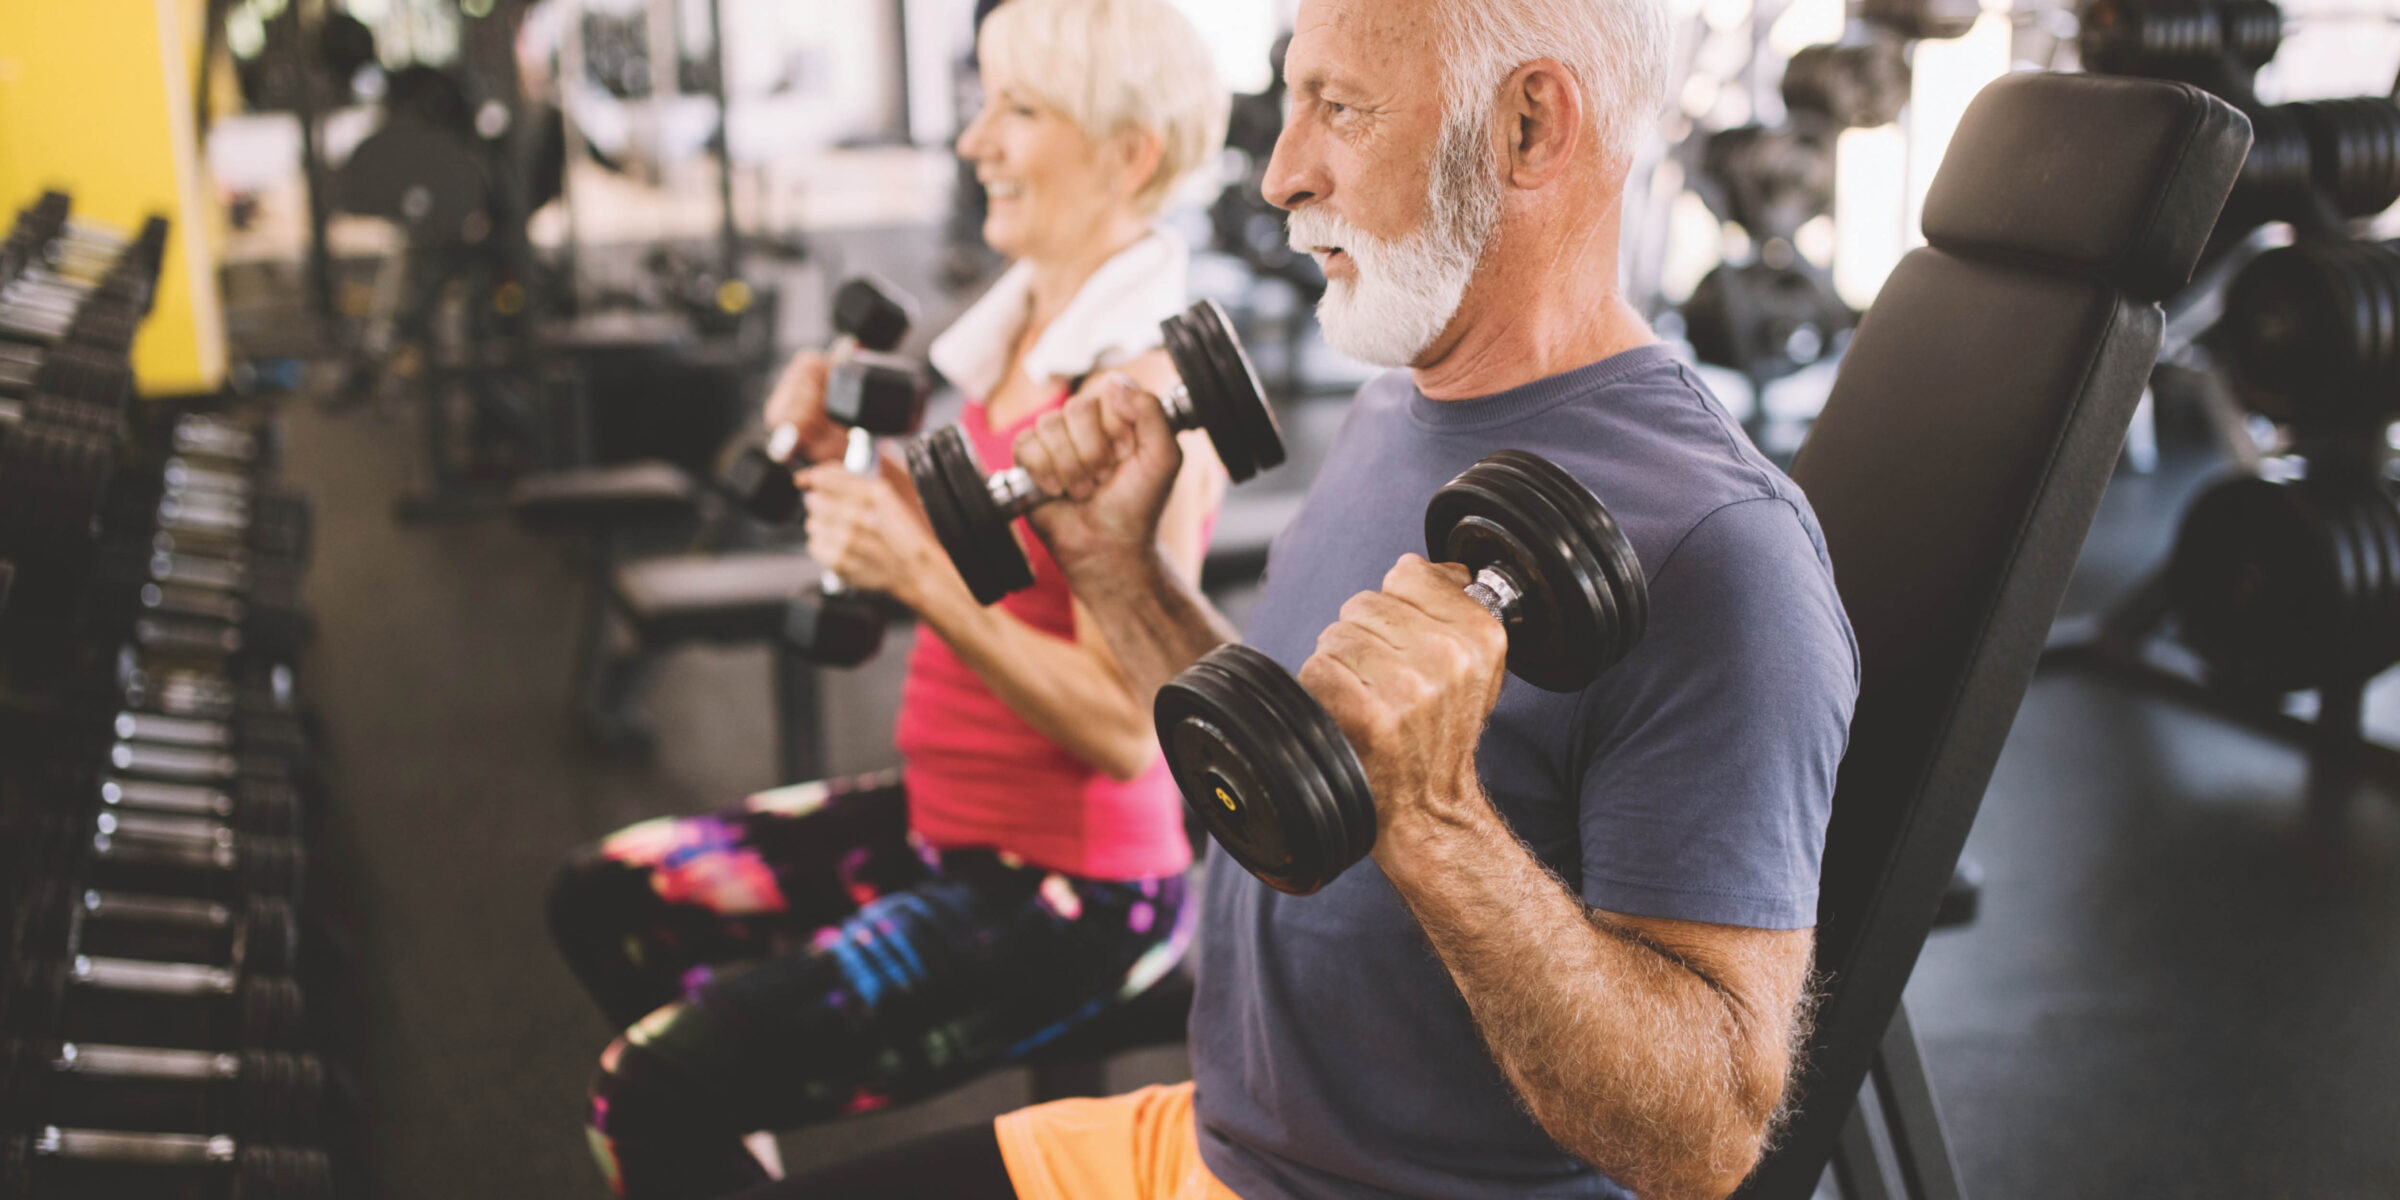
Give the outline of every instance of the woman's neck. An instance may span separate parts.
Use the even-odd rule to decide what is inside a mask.
[[[1106,229],[1105,235],[1083,240],[1073,253],[1056,257],[1026,258],[1032,272],[1026,332],[1028,345],[1072,300],[1082,287],[1103,265],[1148,234],[1147,221],[1123,213]]]

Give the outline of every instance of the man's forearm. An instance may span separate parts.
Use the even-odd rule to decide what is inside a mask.
[[[1195,586],[1175,570],[1157,547],[1120,559],[1062,564],[1072,590],[1099,625],[1133,691],[1146,705],[1161,687],[1205,653],[1240,636]]]
[[[1479,815],[1467,821],[1385,829],[1375,853],[1461,991],[1492,1054],[1545,1130],[1566,1149],[1648,1198],[1725,1194],[1738,1184],[1754,1164],[1783,1087],[1789,1035],[1787,1014],[1753,1014],[1697,965],[1592,911],[1550,874],[1478,797]]]

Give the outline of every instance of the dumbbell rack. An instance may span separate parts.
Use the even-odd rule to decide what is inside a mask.
[[[2209,248],[2220,264],[2197,287],[2223,286],[2222,314],[2203,342],[2228,364],[2224,376],[2245,409],[2275,422],[2290,453],[2264,462],[2236,447],[2246,469],[2207,488],[2185,513],[2172,557],[2092,627],[2056,630],[2044,664],[2094,666],[2161,695],[2305,748],[2309,755],[2308,810],[2314,829],[2327,836],[2363,778],[2400,786],[2400,749],[2369,739],[2363,725],[2365,691],[2373,679],[2400,661],[2400,507],[2392,483],[2391,423],[2400,413],[2400,343],[2371,314],[2400,312],[2400,244],[2354,240],[2350,226],[2400,201],[2400,104],[2383,96],[2265,106],[2251,90],[2256,70],[2273,58],[2282,37],[2282,12],[2268,0],[2100,0],[2084,14],[2082,58],[2091,69],[2180,80],[2217,92],[2250,115],[2256,139]],[[2296,243],[2261,253],[2252,233],[2273,220],[2291,225]],[[2287,700],[2299,691],[2316,694],[2314,716],[2297,715]]]
[[[296,593],[310,545],[307,501],[274,487],[274,424],[259,414],[135,401],[128,351],[149,303],[169,231],[157,220],[131,240],[73,222],[68,197],[52,193],[21,215],[0,252],[0,558],[14,578],[0,620],[0,1043],[0,1200],[104,1196],[331,1200],[356,1158],[349,1062],[329,1054],[332,986],[326,925],[309,900],[308,852],[319,809],[307,721],[294,693],[294,667],[309,627]]]

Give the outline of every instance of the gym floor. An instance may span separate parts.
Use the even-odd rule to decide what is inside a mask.
[[[1967,853],[1984,871],[1982,914],[1973,925],[1933,936],[1908,995],[1968,1194],[1976,1197],[2400,1195],[2400,1020],[2400,817],[2388,792],[2359,797],[2329,840],[2310,836],[2303,815],[2304,760],[2297,751],[2096,677],[2058,670],[2036,678],[1995,777]],[[327,724],[336,818],[331,846],[365,954],[376,1175],[387,1200],[604,1195],[579,1131],[582,1090],[609,1030],[551,951],[540,914],[550,873],[569,848],[648,815],[703,811],[775,782],[766,652],[702,649],[670,658],[650,701],[660,748],[647,765],[610,764],[580,744],[564,720],[580,579],[563,552],[500,519],[400,528],[390,506],[410,477],[413,430],[369,411],[332,416],[291,404],[286,476],[317,499],[320,539],[310,591],[323,628],[307,671]],[[2122,475],[2108,497],[2068,602],[2069,613],[2096,611],[2132,585],[2163,552],[2185,498],[2213,469],[2204,452],[2173,438],[2160,474]],[[804,1168],[952,1124],[984,1120],[1027,1099],[1021,1072],[1005,1072],[936,1101],[786,1138],[789,1164]],[[837,773],[886,765],[904,640],[874,663],[828,682],[828,760]],[[1110,1082],[1125,1086],[1180,1076],[1181,1053],[1163,1050],[1119,1059]],[[2400,739],[2400,689],[2373,696],[2369,720]],[[908,287],[924,263],[874,263]]]

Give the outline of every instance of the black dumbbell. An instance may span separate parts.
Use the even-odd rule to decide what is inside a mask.
[[[71,343],[42,346],[0,341],[0,396],[24,396],[39,393],[122,409],[133,393],[134,375],[129,361],[122,356]]]
[[[953,424],[909,443],[907,460],[919,495],[937,536],[979,602],[988,604],[1033,584],[1030,563],[1012,534],[1011,522],[1050,497],[1038,494],[1025,470],[1015,467],[987,475],[963,431]],[[1161,323],[1165,346],[1183,383],[1159,399],[1173,430],[1205,429],[1232,480],[1239,483],[1285,460],[1281,432],[1251,365],[1220,306],[1204,298],[1186,311]]]
[[[1372,848],[1377,829],[1373,798],[1358,758],[1330,716],[1290,674],[1265,655],[1237,642],[1214,649],[1160,690],[1154,711],[1165,755],[1188,807],[1237,861],[1274,888],[1297,896],[1316,892]],[[1521,451],[1499,451],[1482,459],[1437,492],[1426,512],[1427,552],[1435,561],[1465,564],[1474,574],[1467,593],[1507,627],[1510,672],[1545,691],[1575,692],[1631,651],[1645,630],[1647,587],[1635,552],[1603,505],[1580,483],[1545,459]]]
[[[298,717],[276,712],[240,712],[224,718],[189,717],[130,710],[117,712],[110,723],[113,736],[124,741],[225,751],[245,756],[256,755],[298,760],[309,753],[308,735]]]
[[[104,809],[94,813],[64,818],[79,826],[77,853],[85,862],[86,881],[96,886],[121,887],[139,891],[233,899],[259,894],[297,899],[308,869],[305,851],[296,839],[243,833],[222,822],[201,817]]]
[[[19,1129],[41,1124],[131,1131],[230,1135],[244,1143],[297,1146],[316,1144],[322,1136],[326,1076],[323,1064],[313,1055],[267,1050],[221,1051],[158,1048],[82,1042],[11,1040],[0,1042],[0,1066],[7,1074],[6,1127]]]
[[[191,1197],[196,1186],[211,1200],[333,1200],[335,1179],[330,1161],[322,1151],[245,1145],[226,1135],[133,1133],[50,1126],[24,1134],[0,1135],[0,1196],[11,1200],[172,1195]]]
[[[297,918],[287,898],[259,893],[232,901],[103,890],[55,880],[35,882],[20,907],[29,947],[47,957],[86,953],[107,957],[224,964],[255,973],[273,975],[290,973],[295,965],[299,934]]]
[[[256,473],[266,468],[272,459],[272,441],[268,428],[253,428],[229,419],[202,414],[187,413],[177,419],[169,438],[169,453],[190,461],[210,460],[220,464],[219,468]]]
[[[27,959],[13,969],[5,1008],[7,1028],[21,1037],[146,1044],[186,1048],[304,1049],[307,1040],[306,1011],[299,984],[291,976],[258,974],[216,964],[159,962],[85,954],[62,959]]]
[[[31,555],[80,550],[90,546],[118,462],[120,438],[85,427],[84,421],[60,421],[21,406],[0,412],[0,551]]]
[[[111,773],[98,780],[98,797],[106,810],[127,813],[148,813],[208,818],[225,823],[238,832],[275,837],[295,837],[301,829],[305,809],[299,790],[286,779],[243,778],[208,784],[183,783],[144,779]]]
[[[833,297],[833,324],[838,336],[833,346],[825,401],[827,417],[837,424],[872,435],[900,437],[914,432],[921,420],[928,385],[915,365],[892,354],[912,324],[911,306],[900,292],[865,276],[846,280]],[[802,464],[797,426],[781,425],[770,432],[767,446],[744,453],[729,472],[725,484],[753,517],[779,525],[794,520],[800,510],[800,494],[791,476]]]
[[[303,720],[296,698],[293,673],[288,663],[274,662],[247,664],[236,673],[144,656],[136,646],[121,646],[110,663],[84,686],[104,704],[139,711],[215,720],[249,716],[274,716]]]

